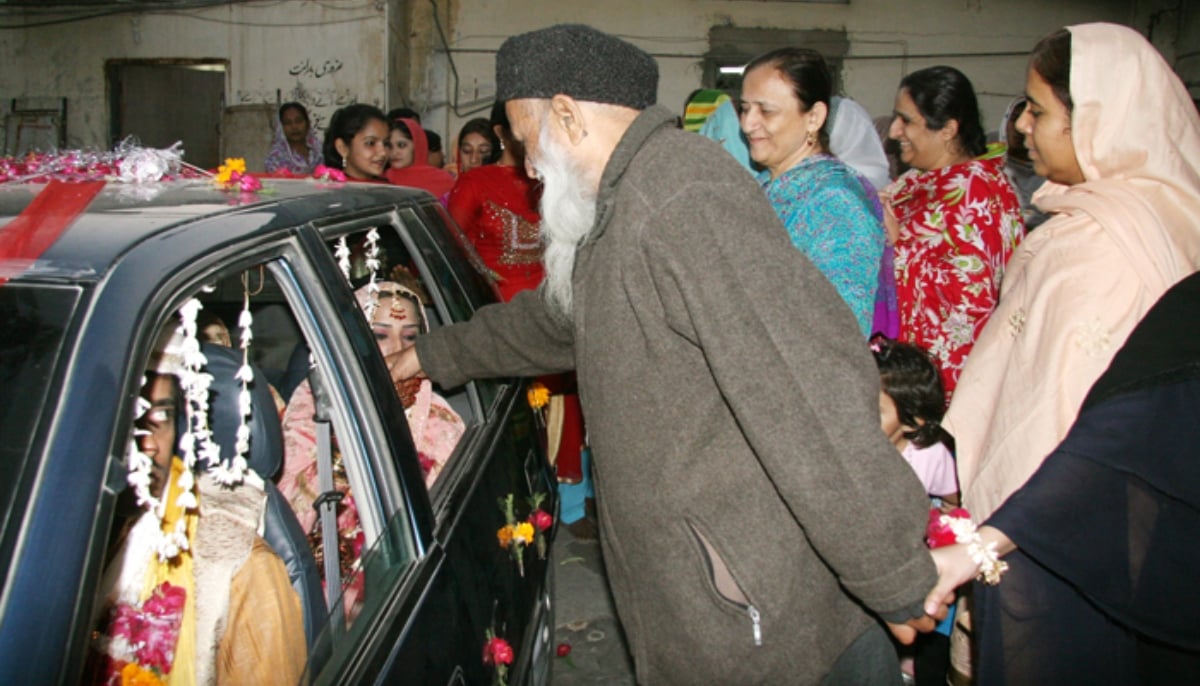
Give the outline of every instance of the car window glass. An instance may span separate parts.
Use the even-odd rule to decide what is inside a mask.
[[[0,376],[0,436],[5,437],[0,443],[0,516],[10,511],[18,487],[19,475],[34,436],[38,417],[48,413],[47,403],[51,380],[64,342],[68,323],[74,312],[80,293],[77,287],[28,286],[17,283],[9,283],[0,288]],[[0,521],[7,521],[7,517],[0,517]]]
[[[408,210],[406,214],[411,216],[410,226],[422,228],[421,235],[424,239],[418,243],[425,263],[438,266],[430,270],[438,281],[441,291],[446,294],[447,307],[452,311],[454,321],[469,321],[476,304],[495,302],[499,296],[492,282],[495,277],[487,268],[468,239],[462,235],[441,204],[433,203],[419,207],[420,219],[416,210]],[[498,395],[500,382],[494,379],[481,379],[474,382],[484,408],[490,407]],[[433,226],[436,230],[423,230]]]

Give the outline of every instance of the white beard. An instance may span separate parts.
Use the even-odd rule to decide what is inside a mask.
[[[572,277],[577,248],[590,234],[595,220],[597,191],[590,189],[586,174],[563,146],[550,136],[548,127],[543,125],[539,138],[540,154],[536,164],[537,174],[543,183],[541,203],[541,230],[546,244],[543,256],[545,278],[542,285],[543,293],[551,312],[569,320],[572,314],[573,298]]]

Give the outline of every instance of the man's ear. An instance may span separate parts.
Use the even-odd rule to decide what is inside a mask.
[[[576,100],[567,95],[559,94],[552,97],[550,101],[550,121],[552,125],[561,127],[568,137],[572,144],[577,145],[587,136],[586,124],[583,111]]]

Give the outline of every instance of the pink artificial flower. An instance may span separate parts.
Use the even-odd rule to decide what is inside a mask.
[[[318,180],[344,182],[346,181],[346,177],[343,171],[321,164],[313,170],[313,177]]]
[[[237,179],[239,189],[243,192],[255,192],[262,189],[262,183],[254,176],[246,174]]]
[[[533,511],[530,515],[528,520],[539,532],[543,532],[550,528],[553,524],[553,517],[540,508]]]

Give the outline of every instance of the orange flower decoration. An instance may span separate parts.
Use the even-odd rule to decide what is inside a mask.
[[[532,409],[540,409],[548,404],[550,397],[550,391],[545,385],[539,382],[532,382],[527,391],[527,400]]]
[[[128,663],[121,669],[121,686],[163,686],[163,683],[155,673],[142,667],[135,663]]]
[[[511,544],[514,538],[514,527],[510,525],[506,525],[497,530],[497,537],[500,547],[504,548],[508,548]]]

